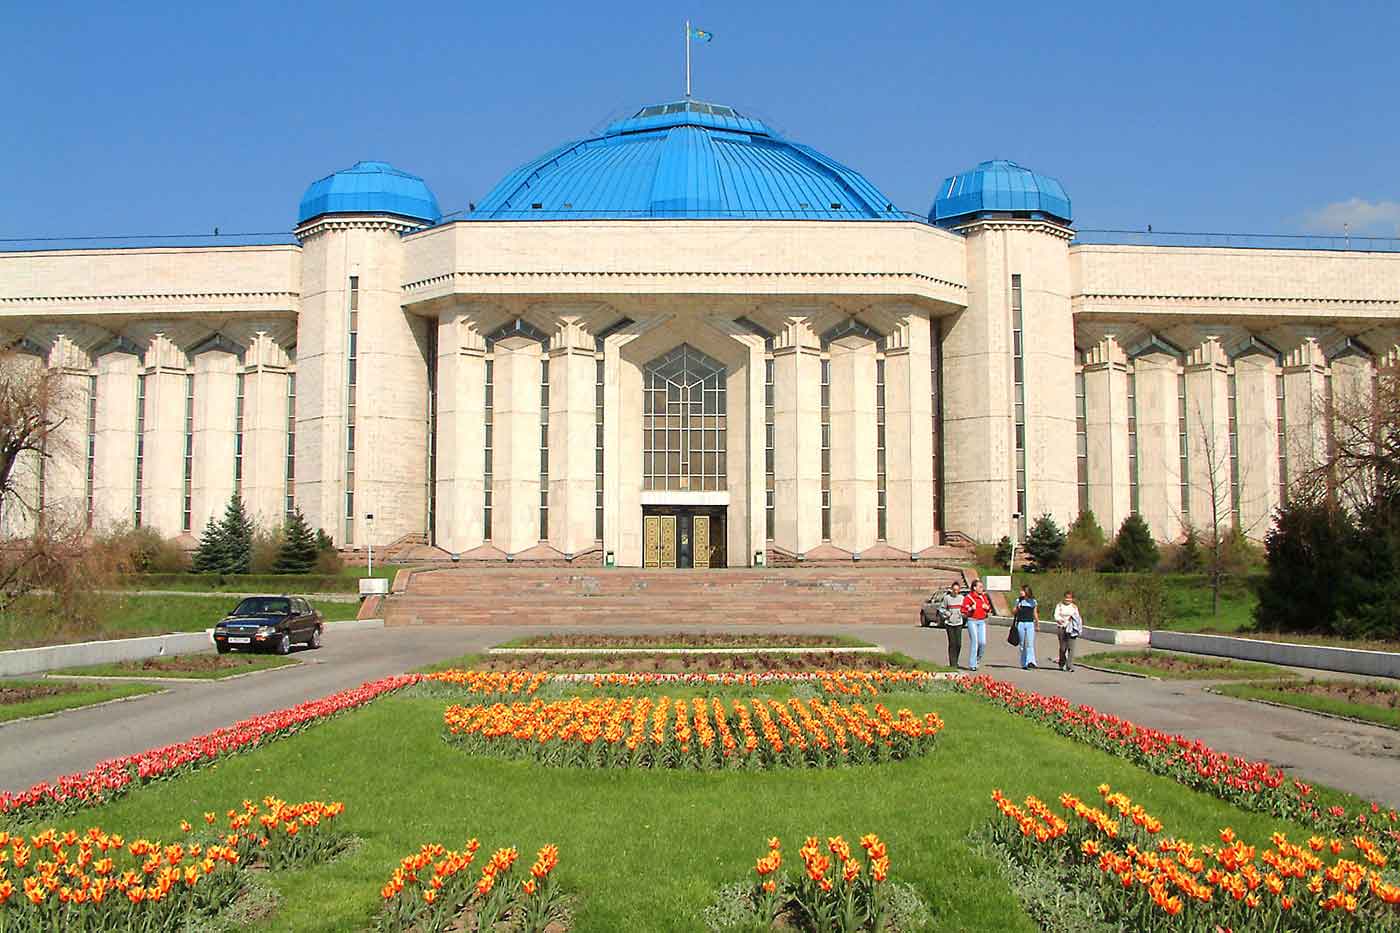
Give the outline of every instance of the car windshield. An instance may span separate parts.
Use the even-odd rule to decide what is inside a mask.
[[[241,601],[232,614],[239,616],[247,615],[286,614],[290,612],[290,601],[286,598],[260,597],[250,597]]]

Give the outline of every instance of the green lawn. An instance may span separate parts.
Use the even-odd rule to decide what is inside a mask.
[[[212,652],[170,656],[136,661],[60,669],[50,673],[62,675],[94,677],[145,677],[217,680],[237,675],[301,663],[297,658],[272,654],[234,653],[219,655]]]
[[[768,835],[780,835],[789,846],[806,835],[877,833],[889,843],[893,879],[913,883],[934,913],[934,931],[1035,931],[997,867],[967,848],[966,835],[995,812],[988,796],[995,787],[1017,797],[1033,792],[1052,802],[1062,789],[1092,800],[1101,780],[1132,795],[1176,832],[1204,841],[1228,824],[1249,841],[1264,842],[1275,827],[1306,837],[1302,830],[1233,808],[964,696],[939,693],[884,696],[887,705],[939,710],[948,724],[937,749],[926,757],[905,762],[830,770],[710,773],[552,769],[529,762],[467,756],[441,740],[442,698],[393,695],[362,710],[188,776],[154,785],[70,821],[134,835],[175,839],[177,821],[272,793],[291,800],[344,800],[343,827],[363,838],[362,846],[328,866],[272,874],[266,880],[282,894],[281,907],[256,928],[334,931],[364,929],[377,910],[379,888],[400,857],[433,840],[455,846],[476,835],[486,849],[515,844],[526,857],[547,841],[561,845],[559,881],[580,896],[575,931],[700,930],[698,915],[721,883],[748,878]]]
[[[358,579],[367,576],[364,566],[346,566],[337,574],[280,575],[276,574],[205,574],[183,573],[135,574],[122,578],[121,585],[126,588],[149,590],[173,590],[195,592],[235,592],[358,593]],[[376,563],[372,576],[392,580],[402,565]]]
[[[33,646],[203,630],[212,626],[237,605],[237,598],[220,595],[95,595],[88,613],[92,619],[84,622],[69,622],[57,619],[45,612],[40,600],[24,600],[0,617],[0,650]],[[312,602],[328,621],[353,620],[358,612],[358,603]]]
[[[1209,578],[1201,574],[1153,574],[1163,581],[1167,602],[1167,620],[1160,628],[1177,631],[1233,634],[1254,626],[1253,613],[1258,601],[1256,589],[1259,577],[1229,578],[1223,582],[1219,612],[1212,613],[1212,593]],[[1087,626],[1116,627],[1113,618],[1105,610],[1111,590],[1128,582],[1133,575],[1060,570],[1036,573],[1016,572],[1012,586],[1031,585],[1040,603],[1042,620],[1052,618],[1053,607],[1067,589],[1074,591]],[[980,567],[979,574],[1005,574],[1004,568]],[[1009,596],[1014,601],[1015,591]]]
[[[1275,679],[1292,676],[1290,672],[1276,666],[1155,650],[1126,652],[1109,652],[1086,655],[1080,660],[1085,664],[1106,669],[1176,680],[1224,680]]]
[[[41,715],[159,691],[160,686],[140,684],[77,684],[38,680],[0,680],[0,722]],[[19,700],[19,693],[30,690],[56,690],[54,694]]]
[[[1373,684],[1333,680],[1310,680],[1289,683],[1227,684],[1214,688],[1220,693],[1239,698],[1272,702],[1307,710],[1349,717],[1375,723],[1393,728],[1400,728],[1400,688]],[[1322,687],[1321,693],[1308,692]]]

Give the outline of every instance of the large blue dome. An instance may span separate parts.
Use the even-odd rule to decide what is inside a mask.
[[[929,216],[930,221],[941,226],[954,226],[988,213],[1005,213],[1049,219],[1068,224],[1072,219],[1070,200],[1059,180],[1039,174],[1006,159],[980,162],[974,169],[950,177],[943,182]]]
[[[437,200],[422,178],[397,169],[383,161],[359,161],[349,168],[334,173],[311,184],[301,200],[298,213],[298,225],[321,215],[337,213],[390,214],[435,224],[442,218]]]
[[[759,120],[746,117],[725,106],[687,100],[645,107],[633,116],[608,125],[597,135],[563,144],[515,170],[492,189],[469,216],[474,220],[677,218],[809,219],[832,220],[901,219],[889,200],[862,175],[807,146],[784,139]]]

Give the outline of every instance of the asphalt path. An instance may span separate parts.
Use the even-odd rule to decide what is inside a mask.
[[[18,790],[59,775],[84,770],[103,760],[193,738],[241,719],[283,708],[526,634],[540,634],[539,626],[422,626],[336,634],[320,651],[298,651],[303,664],[219,682],[171,684],[168,692],[49,717],[0,725],[0,788]],[[989,627],[990,646],[980,671],[1044,694],[1059,695],[1155,728],[1182,733],[1234,754],[1270,760],[1305,780],[1327,784],[1400,807],[1400,731],[1356,723],[1214,695],[1201,682],[1149,680],[1085,669],[1065,674],[1054,668],[1055,639],[1041,635],[1036,641],[1042,669],[1022,672],[1005,640],[1005,628]],[[798,624],[782,626],[784,632],[840,633],[860,637],[916,657],[946,662],[946,642],[942,631],[890,625],[835,626]],[[663,627],[670,630],[754,632],[752,625]],[[659,626],[606,626],[608,631],[661,631]],[[599,630],[603,627],[561,627],[559,631]],[[1082,653],[1098,649],[1084,643]]]

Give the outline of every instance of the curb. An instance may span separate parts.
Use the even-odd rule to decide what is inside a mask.
[[[1393,725],[1334,713],[1319,711],[1270,700],[1245,697],[1238,697],[1224,693],[1212,687],[1204,687],[1202,691],[1229,699],[1266,705],[1295,712],[1308,714],[1359,725],[1369,726],[1396,731],[1400,731],[1400,726]]]
[[[1164,679],[1158,676],[1135,672],[1131,672],[1096,666],[1080,661],[1076,661],[1076,667],[1078,667],[1102,673],[1124,676],[1160,682],[1165,682]]]
[[[546,654],[567,655],[612,654],[623,655],[648,654],[701,655],[718,654],[722,655],[765,654],[884,653],[886,649],[878,645],[834,648],[800,647],[724,648],[634,648],[612,647],[586,648],[533,648],[493,647],[487,650],[487,654]]]
[[[171,692],[169,689],[150,692],[133,696],[121,697],[82,706],[77,706],[52,712],[8,720],[0,723],[0,729],[16,724],[52,718],[66,714],[91,709],[137,700],[159,696]]]
[[[308,662],[297,660],[292,663],[239,673],[217,678],[167,677],[157,675],[147,676],[61,674],[45,674],[43,678],[58,681],[97,682],[169,683],[184,684],[217,684],[276,671],[291,670]]]

